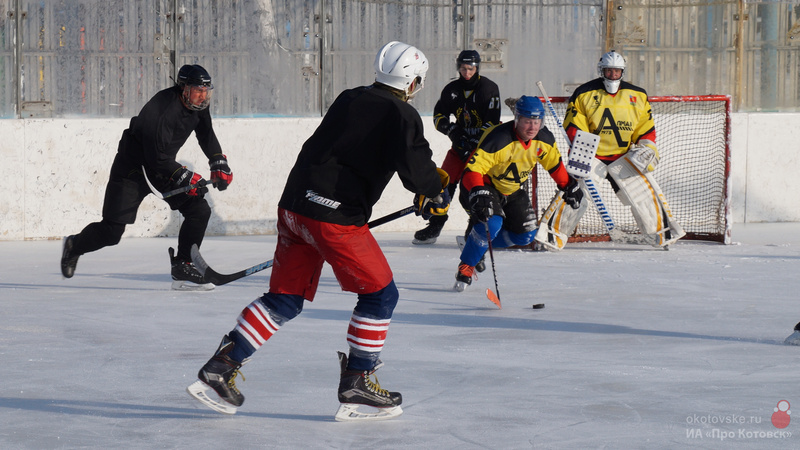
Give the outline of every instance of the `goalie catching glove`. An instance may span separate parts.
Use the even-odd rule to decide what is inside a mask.
[[[212,184],[220,191],[224,191],[232,182],[232,171],[228,165],[226,155],[219,153],[214,155],[213,154],[213,159],[209,160],[209,165],[211,172],[211,176]]]
[[[202,197],[208,192],[208,188],[206,187],[207,181],[200,175],[189,170],[184,166],[175,171],[170,178],[170,182],[175,189],[194,185],[195,187],[185,193],[187,194],[185,195]]]
[[[578,209],[582,200],[584,195],[583,191],[580,186],[576,179],[570,178],[569,182],[563,189],[563,196],[564,202],[568,205],[573,209]]]
[[[628,158],[633,165],[643,172],[653,172],[659,161],[660,157],[655,143],[649,140],[642,139],[636,144],[631,147],[628,153]]]
[[[475,220],[485,223],[494,213],[493,209],[492,192],[485,186],[481,185],[472,188],[469,193],[469,201],[471,214]]]
[[[427,221],[433,216],[444,216],[448,213],[451,198],[449,191],[447,188],[449,183],[449,175],[442,168],[436,168],[437,172],[440,178],[442,186],[442,191],[435,197],[429,198],[422,194],[417,194],[414,198],[415,214],[420,216]]]

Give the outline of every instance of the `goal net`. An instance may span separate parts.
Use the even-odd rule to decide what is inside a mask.
[[[686,231],[685,239],[706,240],[730,243],[731,228],[730,205],[730,151],[729,147],[730,125],[730,96],[723,95],[705,96],[675,96],[649,97],[656,126],[656,140],[660,155],[660,161],[654,173],[673,215]],[[599,191],[617,228],[627,233],[635,234],[639,232],[630,210],[620,202],[607,181],[598,184]],[[600,216],[591,203],[569,241],[609,241],[607,230]],[[528,187],[534,208],[540,216],[550,203],[557,188],[547,172],[539,169]],[[548,114],[545,123],[556,137],[558,147],[564,155],[568,147],[552,116]],[[562,120],[566,109],[567,97],[554,97],[551,102]]]

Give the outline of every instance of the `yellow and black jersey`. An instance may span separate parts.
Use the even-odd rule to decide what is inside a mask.
[[[611,95],[605,89],[601,78],[597,78],[582,85],[574,91],[569,100],[564,125],[571,140],[579,129],[601,136],[597,154],[599,159],[613,160],[626,153],[631,146],[643,138],[655,142],[655,126],[649,101],[645,90],[622,80],[617,94]]]
[[[521,141],[517,136],[514,128],[515,122],[510,121],[487,130],[478,148],[469,160],[466,171],[482,175],[484,185],[488,181],[502,194],[509,195],[519,190],[521,186],[528,178],[537,162],[546,170],[562,189],[568,182],[568,177],[553,135],[544,125],[535,137],[526,143]],[[464,174],[464,185],[468,190],[475,186],[476,176]]]
[[[498,85],[486,77],[476,75],[479,79],[473,83],[466,82],[461,78],[448,83],[442,91],[439,99],[435,105],[433,118],[436,129],[443,134],[447,134],[453,122],[471,137],[479,137],[484,130],[500,123],[501,109],[501,103]],[[455,120],[451,123],[450,116],[453,116]]]

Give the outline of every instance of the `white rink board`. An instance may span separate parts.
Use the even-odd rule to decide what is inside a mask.
[[[3,225],[0,229],[0,240],[53,239],[80,231],[89,222],[100,220],[105,185],[121,133],[128,125],[130,119],[22,119],[0,121],[0,133],[4,137],[0,148],[8,189],[0,204],[0,215]],[[234,183],[223,193],[212,189],[209,197],[213,212],[207,235],[273,234],[278,200],[288,173],[303,143],[319,123],[319,118],[256,118],[250,119],[215,119],[215,129],[234,173]],[[800,133],[796,128],[800,115],[795,113],[732,114],[731,154],[732,214],[734,223],[800,221],[800,204],[792,199],[800,187],[800,181],[794,174],[795,147]],[[142,205],[136,223],[126,229],[125,237],[176,236],[181,216],[151,195]],[[409,206],[412,196],[395,177],[376,206],[372,219]],[[193,136],[179,155],[179,161],[207,175],[209,167]],[[434,150],[434,160],[440,165],[449,146],[449,139],[434,130],[431,116],[423,116],[426,134]],[[425,223],[414,215],[383,225],[378,231],[411,231],[421,228]],[[464,230],[467,216],[455,200],[445,230]]]

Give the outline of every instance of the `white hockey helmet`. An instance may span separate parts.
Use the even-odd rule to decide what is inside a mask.
[[[376,81],[383,84],[405,92],[409,98],[422,89],[426,73],[428,69],[428,60],[421,51],[413,46],[397,41],[392,41],[382,47],[376,56],[374,66],[376,73]],[[413,91],[408,90],[414,84]]]
[[[615,94],[618,91],[620,83],[623,77],[626,66],[626,62],[623,56],[613,50],[611,50],[603,55],[598,62],[597,69],[600,76],[603,80],[604,86],[607,92],[611,94]],[[622,70],[622,74],[619,79],[615,80],[606,79],[604,72],[606,68],[614,68]]]

